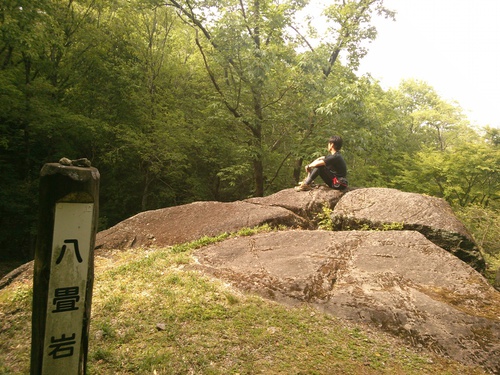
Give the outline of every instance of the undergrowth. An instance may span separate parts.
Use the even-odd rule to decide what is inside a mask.
[[[335,230],[335,226],[332,219],[333,209],[329,207],[330,206],[326,203],[322,206],[322,210],[316,216],[316,220],[318,224],[318,228],[324,230]],[[376,226],[372,224],[368,223],[359,223],[359,225],[356,225],[356,230],[367,231],[381,231],[404,230],[404,222],[394,222],[392,223],[383,223]],[[346,228],[346,230],[350,230],[350,228]]]

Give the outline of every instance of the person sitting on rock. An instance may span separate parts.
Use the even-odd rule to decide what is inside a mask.
[[[306,166],[305,168],[308,175],[295,189],[297,191],[307,191],[312,189],[314,180],[319,176],[329,187],[334,189],[343,190],[347,188],[348,184],[346,177],[347,175],[347,167],[344,159],[340,152],[343,142],[342,138],[339,136],[333,136],[329,139],[327,147],[330,154],[326,156],[318,158]]]

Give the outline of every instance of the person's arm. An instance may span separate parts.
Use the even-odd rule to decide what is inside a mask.
[[[309,171],[309,170],[314,168],[326,165],[324,160],[325,158],[326,157],[321,157],[308,164],[305,168],[308,173]]]

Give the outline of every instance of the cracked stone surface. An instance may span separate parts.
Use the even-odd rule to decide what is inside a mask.
[[[410,344],[420,346],[468,364],[477,364],[494,373],[500,373],[500,294],[477,272],[454,256],[437,246],[416,231],[401,231],[373,232],[361,231],[339,232],[315,231],[284,231],[226,240],[221,243],[205,247],[195,253],[198,264],[194,268],[228,281],[237,287],[283,303],[293,304],[308,303],[325,312],[341,318],[372,325],[403,338]]]
[[[336,205],[332,214],[332,219],[337,230],[353,230],[362,228],[381,229],[392,227],[398,227],[405,230],[415,230],[425,235],[428,239],[456,256],[480,272],[485,270],[485,261],[473,238],[461,221],[456,217],[450,206],[445,200],[438,198],[415,193],[403,192],[395,189],[381,188],[366,188],[351,191],[344,195]]]
[[[318,187],[309,191],[301,192],[297,192],[293,189],[286,189],[265,197],[250,198],[244,201],[246,202],[258,204],[265,206],[275,206],[287,209],[304,218],[314,222],[318,213],[322,211],[323,206],[333,209],[341,198],[345,193],[341,191],[332,189],[325,186],[318,186]]]

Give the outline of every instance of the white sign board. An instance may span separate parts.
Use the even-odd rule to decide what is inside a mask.
[[[55,216],[50,278],[49,283],[42,374],[61,375],[77,374],[82,336],[83,318],[85,309],[86,289],[88,270],[93,213],[93,203],[57,203],[55,207]]]

